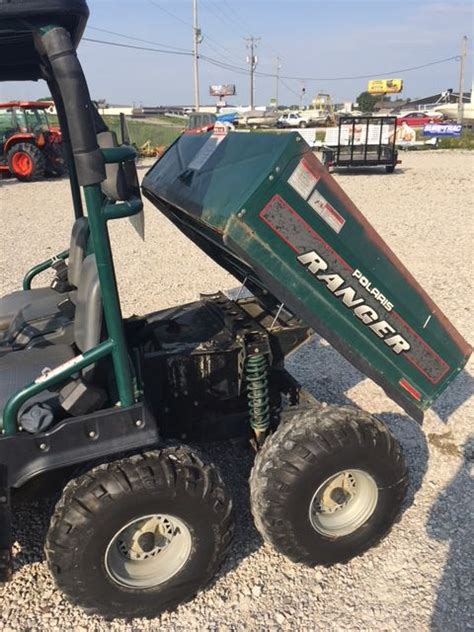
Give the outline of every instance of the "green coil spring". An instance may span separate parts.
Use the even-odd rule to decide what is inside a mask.
[[[268,364],[265,355],[255,355],[248,358],[246,362],[245,373],[247,384],[247,392],[250,420],[250,424],[255,433],[258,437],[265,434],[269,427],[270,423],[270,411],[268,387]]]

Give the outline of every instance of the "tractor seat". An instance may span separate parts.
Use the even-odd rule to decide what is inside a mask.
[[[29,349],[7,354],[0,359],[0,419],[5,405],[11,396],[35,380],[47,369],[54,369],[81,353],[86,351],[100,343],[102,324],[102,304],[95,257],[91,254],[83,262],[80,281],[76,297],[76,310],[74,322],[74,345],[61,344],[40,348]],[[23,429],[29,432],[39,432],[49,426],[54,420],[66,416],[68,411],[61,408],[61,392],[65,385],[64,381],[58,386],[58,390],[45,391],[27,401],[22,408],[19,415],[19,422]],[[92,383],[95,366],[89,366],[74,378],[66,381],[67,385],[79,380],[86,390],[89,383],[94,390]],[[3,425],[0,421],[0,431]],[[97,400],[95,388],[95,402]]]
[[[28,290],[16,291],[0,298],[0,337],[10,326],[16,315],[26,307],[38,301],[42,301],[46,312],[57,311],[57,304],[66,297],[67,293],[59,291],[60,287],[56,289],[52,287],[41,287]],[[87,218],[83,217],[76,220],[73,226],[70,243],[69,260],[67,268],[67,284],[71,290],[77,287],[81,272],[81,267],[85,257],[89,233],[88,222]]]

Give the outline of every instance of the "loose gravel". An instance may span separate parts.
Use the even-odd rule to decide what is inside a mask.
[[[237,530],[231,554],[212,586],[191,602],[154,620],[112,621],[89,617],[68,603],[55,588],[44,562],[42,542],[47,525],[49,508],[48,500],[27,501],[17,507],[15,518],[15,579],[0,590],[0,630],[153,630],[411,630],[463,631],[474,628],[472,569],[474,492],[472,473],[474,455],[473,406],[474,364],[473,360],[428,413],[422,430],[372,383],[337,354],[326,342],[318,338],[290,359],[289,368],[316,397],[332,403],[352,402],[380,417],[401,441],[411,470],[411,485],[401,520],[380,546],[345,565],[312,569],[293,564],[263,544],[250,518],[247,480],[251,464],[249,455],[238,444],[207,446],[206,453],[218,463],[235,499]],[[337,180],[464,336],[473,341],[473,161],[470,153],[437,151],[404,154],[402,166],[393,174],[336,174]],[[112,240],[117,259],[117,271],[124,314],[143,313],[197,298],[199,292],[234,288],[237,283],[187,240],[147,202],[147,241],[142,244],[126,220],[112,224]],[[68,184],[66,180],[24,184],[8,179],[0,184],[0,294],[19,288],[23,272],[33,264],[63,249],[68,240],[71,218]]]

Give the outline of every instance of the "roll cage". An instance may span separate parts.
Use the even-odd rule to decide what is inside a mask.
[[[136,153],[133,147],[127,146],[99,149],[96,135],[106,129],[91,101],[87,85],[76,51],[89,14],[86,3],[82,0],[50,0],[46,2],[27,0],[20,2],[14,1],[0,6],[0,81],[45,79],[53,97],[62,133],[69,175],[75,218],[83,217],[85,210],[89,220],[91,247],[96,259],[102,297],[107,336],[99,345],[75,358],[74,362],[60,367],[43,378],[28,385],[11,397],[5,405],[3,416],[3,436],[12,436],[19,432],[17,419],[20,408],[31,397],[63,381],[83,368],[107,356],[112,358],[120,408],[132,407],[137,400],[137,392],[124,334],[121,310],[108,231],[108,222],[114,219],[133,216],[141,212],[143,207],[138,187],[130,187],[126,199],[113,203],[102,192],[101,185],[106,179],[106,165],[134,164]],[[28,286],[34,275],[48,267],[49,262],[43,262],[28,273],[25,281]],[[84,193],[85,209],[82,202],[81,187]],[[68,253],[61,253],[60,258],[66,258]]]

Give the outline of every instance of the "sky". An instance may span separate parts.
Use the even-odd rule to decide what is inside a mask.
[[[298,78],[284,79],[279,83],[279,103],[298,103],[304,86],[306,104],[319,92],[330,93],[334,102],[352,101],[367,87],[367,78],[334,80],[341,77],[402,78],[404,82],[403,98],[423,97],[452,87],[456,92],[459,84],[459,61],[453,60],[411,72],[393,72],[459,55],[462,35],[469,37],[464,89],[470,89],[472,78],[473,3],[467,1],[398,0],[198,0],[199,25],[203,33],[200,55],[243,70],[239,72],[213,65],[203,58],[200,62],[201,103],[212,103],[216,100],[209,96],[209,84],[234,83],[238,94],[227,102],[237,105],[249,103],[249,77],[245,73],[247,52],[245,38],[251,35],[261,38],[258,43],[258,72],[275,73],[276,57],[280,57],[281,75]],[[122,48],[84,41],[79,45],[79,54],[89,85],[92,98],[123,105],[156,105],[189,104],[193,102],[192,56]],[[192,47],[192,0],[89,0],[90,18],[84,37],[177,52],[189,52]],[[15,98],[35,99],[48,95],[47,85],[40,83],[0,83],[0,101]],[[265,105],[275,96],[276,80],[272,77],[256,77],[256,105]],[[142,42],[95,30],[103,29],[150,42]]]

